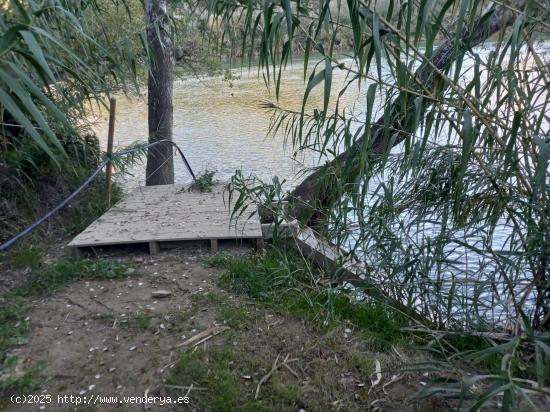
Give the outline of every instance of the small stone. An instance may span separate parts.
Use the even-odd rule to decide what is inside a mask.
[[[135,268],[128,268],[126,272],[127,274],[131,274],[135,273],[136,269],[135,271]]]
[[[344,332],[347,334],[351,334],[352,332],[353,331],[349,328],[346,328]]]
[[[251,380],[252,379],[250,375],[244,375],[243,374],[242,379],[248,380]]]
[[[88,391],[84,390],[81,390],[79,393],[79,395],[83,395]]]
[[[113,372],[117,369],[113,367],[112,367],[108,369],[109,372]]]
[[[134,351],[136,348],[136,346],[133,346],[129,348],[130,351]]]
[[[100,379],[101,375],[100,374],[96,374],[95,377],[95,379]]]
[[[88,390],[91,391],[95,388],[96,385],[93,384],[88,386]]]
[[[153,291],[151,292],[153,298],[165,298],[171,296],[171,291],[167,290],[159,290],[161,289]]]

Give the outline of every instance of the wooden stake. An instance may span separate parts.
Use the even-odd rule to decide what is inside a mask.
[[[108,131],[107,154],[110,158],[113,152],[113,145],[114,133],[115,121],[116,103],[116,99],[112,98],[110,100],[109,124]],[[111,205],[112,189],[112,162],[108,161],[106,168],[106,202],[108,209]]]

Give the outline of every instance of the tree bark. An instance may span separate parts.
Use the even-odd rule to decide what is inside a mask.
[[[167,14],[167,6],[168,0],[145,0],[145,9],[146,31],[150,57],[150,67],[148,79],[148,115],[149,143],[161,140],[172,140],[173,120],[173,105],[174,55],[171,36],[171,23]],[[170,144],[160,144],[148,150],[146,172],[146,186],[155,185],[174,184],[174,176],[173,149]]]
[[[334,195],[334,188],[343,186],[347,183],[352,183],[359,172],[360,166],[357,154],[361,153],[365,144],[369,144],[369,163],[374,162],[394,146],[402,142],[413,131],[406,126],[408,117],[414,113],[414,93],[402,92],[391,103],[389,108],[390,114],[389,128],[385,127],[386,121],[384,115],[370,126],[370,138],[367,142],[363,136],[357,139],[349,149],[340,154],[334,159],[319,168],[305,179],[295,188],[290,197],[295,202],[292,209],[293,215],[310,224],[316,225],[335,202],[338,195]],[[467,27],[459,34],[454,35],[438,47],[434,52],[430,62],[441,72],[447,71],[455,60],[466,51],[465,45],[469,48],[474,47],[484,42],[489,37],[512,24],[515,20],[515,13],[508,7],[497,5],[488,19],[483,21],[480,17],[473,26],[474,31],[470,32]],[[448,86],[445,82],[438,81],[439,77],[431,64],[424,63],[415,71],[415,76],[426,89],[441,95]],[[527,0],[513,0],[509,4],[512,8],[523,10]],[[345,164],[347,181],[337,183],[339,168]],[[432,103],[425,100],[425,109]],[[421,87],[417,85],[417,91],[422,91]]]

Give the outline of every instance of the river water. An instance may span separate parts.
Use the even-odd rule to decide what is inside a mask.
[[[292,148],[284,146],[284,138],[281,133],[274,136],[268,135],[271,112],[261,107],[262,102],[275,101],[274,85],[267,87],[261,74],[256,67],[231,70],[237,80],[227,81],[221,76],[202,78],[191,78],[176,80],[174,87],[174,126],[173,139],[184,152],[196,174],[206,169],[215,170],[217,179],[224,181],[229,179],[237,169],[241,169],[244,175],[254,175],[268,182],[275,175],[288,181],[290,186],[298,180],[297,173],[304,168],[319,164],[320,159],[312,153],[302,153],[294,158]],[[136,142],[146,142],[148,137],[147,122],[147,105],[145,96],[118,96],[115,132],[115,148],[120,148]],[[305,87],[303,67],[303,61],[298,59],[288,66],[283,72],[278,104],[283,108],[300,111]],[[364,113],[366,109],[366,91],[371,81],[365,80],[360,87],[358,82],[353,83],[340,99],[340,110],[346,108],[348,112]],[[105,110],[96,110],[89,118],[104,150],[106,146],[108,116]],[[139,164],[131,169],[133,176],[123,184],[128,188],[143,184],[145,167]],[[323,83],[309,95],[307,110],[323,107]],[[348,73],[334,68],[333,75],[332,92],[333,98],[345,83]],[[178,158],[175,162],[176,183],[187,183],[192,179]],[[463,65],[464,81],[468,81],[472,75],[472,60],[466,58]],[[538,43],[537,49],[547,55],[550,50],[550,41]],[[380,99],[384,97],[384,89],[379,89],[375,101],[375,118]],[[488,48],[479,48],[475,51],[483,57],[492,49]],[[308,74],[317,62],[313,59],[308,68]],[[332,97],[329,107],[334,108],[335,101]],[[439,136],[438,140],[447,140],[446,136]],[[382,65],[382,74],[386,73],[386,67]],[[346,61],[344,53],[339,59]]]
[[[268,135],[271,113],[260,106],[264,102],[275,101],[274,84],[269,89],[256,68],[232,70],[237,78],[229,81],[222,77],[190,78],[177,80],[174,87],[174,140],[183,151],[196,174],[207,169],[216,171],[215,179],[228,181],[239,168],[245,176],[252,175],[268,182],[274,176],[287,181],[286,187],[291,188],[300,178],[299,171],[325,161],[313,152],[306,152],[294,157],[291,145],[285,145],[282,134]],[[133,143],[147,141],[147,112],[146,97],[132,97],[118,96],[114,148],[121,148]],[[305,87],[303,67],[303,61],[297,60],[283,72],[279,100],[279,106],[292,110],[300,111]],[[357,82],[352,85],[340,99],[340,109],[345,107],[349,112],[362,113],[367,109],[365,95],[370,81],[365,81],[359,90]],[[464,249],[457,250],[455,257],[464,262],[463,275],[468,276],[477,272],[482,264],[478,256],[470,257]],[[103,110],[91,116],[94,120],[94,129],[104,150],[106,145],[107,127],[107,115]],[[127,189],[144,184],[144,163],[133,166],[130,170],[133,175],[124,177],[123,184]],[[323,108],[323,84],[310,94],[308,109]],[[333,73],[332,96],[336,95],[346,81],[347,72],[334,69]],[[176,183],[188,183],[192,179],[178,157],[175,161]],[[503,249],[509,232],[504,224],[500,233],[496,233],[492,241],[494,250]],[[463,66],[466,73],[464,81],[472,77],[471,60],[466,59]],[[550,42],[539,43],[537,48],[548,55],[550,48]],[[481,56],[491,51],[490,47],[476,50]],[[437,141],[448,141],[448,136],[437,136]],[[422,233],[429,236],[430,228],[423,228]],[[491,317],[498,317],[502,307],[495,314],[493,310]],[[384,98],[383,93],[377,93],[377,99]],[[465,295],[478,293],[468,289]],[[310,71],[317,62],[313,61],[309,66]],[[329,104],[333,108],[335,103],[333,98]],[[402,150],[396,146],[395,151]],[[380,103],[375,101],[375,107]]]
[[[215,179],[226,181],[240,168],[244,175],[254,175],[263,180],[270,180],[274,176],[287,180],[289,187],[296,182],[298,172],[305,167],[310,167],[319,163],[319,157],[311,153],[302,153],[294,157],[292,147],[285,147],[283,133],[268,136],[271,112],[259,106],[268,101],[276,101],[274,86],[268,87],[256,68],[232,69],[236,80],[228,81],[221,76],[204,78],[191,78],[176,80],[174,87],[174,126],[173,139],[183,151],[196,174],[206,169],[216,171]],[[147,138],[147,106],[146,97],[133,97],[118,96],[114,144],[117,149],[136,142],[145,142]],[[278,105],[293,110],[300,110],[305,86],[303,75],[303,61],[297,59],[284,70]],[[361,109],[367,105],[361,97],[365,92],[354,85],[340,98],[340,106]],[[90,115],[94,129],[104,150],[106,145],[108,114],[103,110]],[[128,189],[144,183],[144,164],[131,169],[133,174],[124,184]],[[323,107],[323,84],[311,93],[308,102],[308,109]],[[175,165],[176,183],[188,183],[191,179],[182,163],[176,158]],[[333,74],[332,92],[336,95],[346,80],[346,73],[336,69]],[[308,69],[312,69],[317,62],[313,60]],[[329,105],[333,108],[335,103],[333,98]]]

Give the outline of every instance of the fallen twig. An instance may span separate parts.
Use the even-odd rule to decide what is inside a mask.
[[[377,358],[375,361],[375,366],[376,380],[372,381],[372,384],[371,388],[377,385],[381,382],[382,379],[381,366],[380,362]]]
[[[385,389],[386,389],[386,387],[392,384],[397,382],[403,378],[403,375],[394,375],[389,381],[382,386],[382,390],[384,393],[384,394],[388,395],[388,394]]]
[[[189,348],[192,348],[208,340],[226,330],[231,328],[227,326],[216,326],[199,333],[183,342],[173,347],[174,349],[186,346]]]
[[[187,386],[183,386],[166,384],[162,384],[161,386],[172,389],[176,389],[183,390],[187,391],[186,396],[190,393],[191,390],[200,391],[204,391],[209,389],[201,387],[196,387],[193,385]]]
[[[284,363],[283,365],[292,375],[298,379],[299,379],[299,377],[298,373],[291,368],[288,364]]]
[[[289,359],[290,354],[288,354],[281,363],[278,363],[280,355],[277,356],[270,371],[266,375],[262,377],[257,386],[254,399],[258,399],[261,385],[267,382],[275,372],[278,369],[282,366],[285,366],[292,374],[292,369],[286,364],[298,360],[296,359]]]

